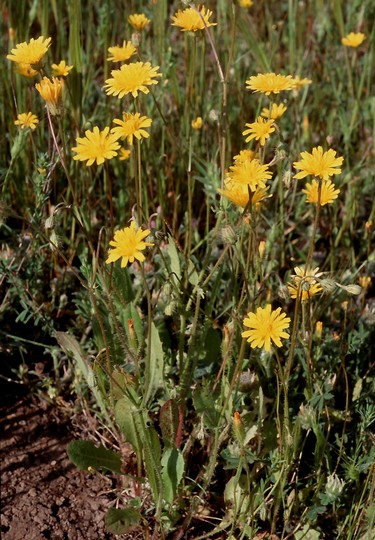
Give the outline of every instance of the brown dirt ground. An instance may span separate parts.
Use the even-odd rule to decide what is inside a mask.
[[[135,531],[130,535],[114,535],[105,530],[104,519],[106,511],[110,506],[114,506],[114,491],[115,479],[79,470],[69,461],[66,452],[67,443],[74,438],[72,423],[70,419],[59,410],[42,402],[33,403],[30,399],[25,398],[12,405],[2,406],[0,426],[2,433],[0,446],[1,460],[1,539],[6,540],[42,540],[47,539],[78,540],[143,538],[142,534]]]
[[[115,506],[116,496],[120,489],[119,478],[98,473],[90,473],[76,468],[67,457],[66,449],[69,442],[76,438],[90,438],[90,419],[80,414],[72,414],[71,408],[52,405],[38,399],[25,396],[21,398],[14,395],[4,394],[4,386],[0,384],[0,405],[1,511],[1,531],[0,536],[2,540],[139,540],[148,539],[157,540],[152,524],[146,525],[147,529],[139,527],[126,534],[115,535],[106,530],[104,520],[108,508]],[[173,530],[167,537],[173,540],[185,538],[192,540],[211,530],[215,526],[208,520],[194,519],[185,535],[181,529]],[[227,536],[224,532],[207,537],[222,540]]]

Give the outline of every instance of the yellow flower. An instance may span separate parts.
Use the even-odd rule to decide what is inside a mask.
[[[254,159],[249,161],[238,162],[231,166],[228,175],[228,180],[232,181],[232,182],[250,186],[251,191],[255,191],[257,187],[264,188],[266,187],[265,182],[272,177],[272,173],[269,170],[269,164],[262,165],[258,159]]]
[[[338,196],[341,190],[337,189],[335,191],[335,186],[330,179],[322,181],[321,191],[320,198],[320,205],[323,206],[327,204],[331,204]],[[301,190],[307,195],[307,202],[311,203],[318,204],[318,194],[319,184],[317,180],[313,179],[312,184],[306,183],[306,189]]]
[[[150,18],[149,20],[144,14],[133,14],[128,17],[128,21],[135,30],[140,31],[144,29],[150,22]]]
[[[125,267],[129,262],[133,263],[135,259],[142,262],[146,259],[142,252],[147,247],[155,244],[143,241],[151,232],[149,229],[143,230],[141,228],[137,229],[133,220],[130,225],[130,226],[115,232],[114,239],[108,243],[115,248],[109,251],[109,255],[106,261],[107,264],[114,262],[121,258],[121,268]]]
[[[131,93],[134,97],[138,97],[138,92],[149,93],[147,86],[156,84],[159,82],[153,78],[162,76],[158,72],[159,66],[152,67],[150,63],[138,62],[124,65],[118,70],[113,70],[111,74],[113,78],[106,80],[105,89],[107,94],[116,96],[120,99],[125,95]]]
[[[129,149],[121,148],[120,147],[119,155],[119,159],[123,161],[127,160],[130,158],[131,152]]]
[[[321,339],[322,335],[323,327],[323,322],[321,321],[317,321],[315,325],[315,330],[317,339]]]
[[[146,116],[140,116],[140,113],[129,113],[123,112],[123,120],[118,119],[114,119],[113,122],[119,126],[112,129],[110,132],[116,134],[117,138],[125,139],[126,138],[129,145],[133,145],[133,137],[136,137],[139,141],[142,137],[144,138],[148,138],[149,134],[144,128],[150,127],[152,123],[152,120]]]
[[[136,53],[136,49],[133,44],[129,40],[127,43],[124,39],[122,46],[118,46],[108,47],[108,52],[112,55],[107,58],[108,61],[116,62],[125,61],[127,60]]]
[[[280,104],[278,105],[274,103],[273,102],[271,109],[271,115],[270,112],[270,108],[266,107],[262,109],[261,116],[275,120],[279,118],[286,112],[287,108],[284,104]]]
[[[239,0],[239,3],[240,7],[245,8],[250,8],[253,4],[253,0]]]
[[[371,283],[371,277],[369,276],[362,276],[358,278],[358,281],[361,287],[366,290],[367,289],[368,289]]]
[[[38,75],[38,71],[32,68],[30,64],[22,63],[18,63],[15,68],[16,72],[17,73],[28,78],[30,78],[34,77]]]
[[[78,154],[72,157],[74,160],[87,161],[86,165],[91,166],[95,161],[99,165],[103,163],[107,159],[111,159],[117,155],[117,151],[120,147],[120,145],[117,141],[117,137],[114,133],[109,133],[110,127],[105,127],[103,131],[99,131],[99,127],[95,126],[92,131],[88,130],[85,133],[85,137],[83,138],[78,137],[75,141],[79,144],[71,149]]]
[[[292,90],[295,84],[292,75],[284,76],[279,74],[271,73],[265,73],[250,77],[246,82],[247,88],[253,90],[253,92],[260,92],[269,95],[272,93],[277,94],[283,90]]]
[[[301,267],[295,267],[294,269],[295,275],[290,276],[292,281],[288,283],[288,287],[290,294],[292,298],[297,298],[297,295],[303,301],[309,300],[313,296],[319,293],[323,290],[316,278],[318,278],[323,274],[319,272],[319,267],[312,269]]]
[[[246,338],[252,348],[260,348],[264,347],[265,351],[270,351],[272,341],[278,348],[282,346],[281,338],[289,339],[289,334],[285,331],[289,326],[291,320],[285,313],[281,313],[281,309],[280,307],[275,310],[271,310],[271,305],[267,304],[265,308],[258,307],[255,313],[249,312],[244,320],[244,325],[251,329],[242,332],[242,337]]]
[[[235,164],[243,163],[245,161],[252,161],[250,160],[254,159],[255,153],[253,150],[245,149],[247,150],[243,150],[238,154],[233,157],[233,160]]]
[[[249,135],[245,140],[246,143],[253,139],[259,141],[261,146],[264,146],[266,141],[270,136],[271,133],[275,131],[275,128],[273,127],[274,121],[272,120],[266,120],[261,117],[258,117],[255,123],[246,123],[244,126],[250,128],[242,132],[243,136]]]
[[[63,60],[58,64],[52,64],[52,75],[58,77],[60,76],[65,77],[69,75],[69,73],[73,68],[73,66],[68,66],[64,60]]]
[[[266,242],[262,240],[262,241],[259,242],[258,250],[259,256],[262,259],[265,253],[266,247]]]
[[[183,10],[179,10],[172,18],[172,25],[179,27],[183,31],[195,31],[202,30],[206,27],[215,26],[218,23],[212,23],[208,21],[212,14],[212,11],[208,10],[203,6],[196,9],[190,8]]]
[[[44,77],[40,83],[36,83],[35,87],[45,101],[49,110],[52,115],[58,115],[61,111],[61,105],[63,85],[63,81],[58,78],[52,77],[52,81],[48,77]]]
[[[47,52],[50,46],[51,38],[46,39],[42,36],[35,40],[32,37],[29,43],[25,42],[16,45],[16,48],[11,50],[11,53],[7,55],[7,59],[17,63],[28,64],[34,66],[38,64]]]
[[[191,125],[194,130],[200,130],[202,128],[203,122],[202,117],[199,116],[191,122]]]
[[[312,80],[305,78],[302,79],[298,76],[297,76],[293,79],[294,81],[294,90],[299,90],[305,86],[311,84],[312,82]]]
[[[352,32],[347,35],[347,36],[343,37],[341,41],[344,46],[348,46],[354,48],[355,48],[362,44],[362,43],[366,38],[365,34],[364,34],[360,32],[356,33]]]
[[[17,119],[14,123],[15,125],[19,125],[22,129],[29,128],[32,130],[34,130],[39,122],[37,116],[30,112],[26,113],[22,113],[18,114]]]
[[[219,189],[217,190],[221,195],[225,197],[236,205],[240,207],[244,208],[248,205],[249,201],[249,186],[246,184],[239,184],[232,181],[228,178],[225,182],[224,189]],[[259,203],[265,199],[270,197],[273,195],[266,193],[268,192],[270,185],[265,188],[258,188],[252,193],[251,204],[256,207],[257,210],[259,210],[260,204]]]
[[[323,152],[323,147],[319,146],[313,149],[311,154],[307,152],[301,152],[302,160],[293,163],[294,167],[302,171],[293,176],[298,179],[304,178],[308,175],[312,175],[320,178],[326,180],[332,175],[341,173],[341,168],[336,169],[336,167],[341,167],[343,161],[343,157],[336,157],[336,151],[330,148],[327,152]]]

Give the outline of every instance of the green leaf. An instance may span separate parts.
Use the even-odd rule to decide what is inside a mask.
[[[82,374],[94,397],[103,415],[104,415],[110,426],[112,426],[112,422],[107,412],[107,409],[102,395],[95,382],[95,377],[92,369],[82,352],[78,341],[70,334],[62,332],[56,332],[56,338],[58,343],[67,356],[72,354],[78,369]]]
[[[320,538],[320,532],[314,529],[311,529],[309,525],[305,524],[307,525],[304,525],[303,529],[298,531],[295,531],[294,536],[295,536],[295,540],[319,540]]]
[[[170,399],[164,403],[160,410],[159,415],[159,424],[162,434],[163,441],[164,445],[174,446],[176,443],[176,439],[179,422],[179,408],[177,400]]]
[[[360,377],[356,382],[353,391],[352,401],[356,401],[358,400],[360,396],[362,391],[363,381]]]
[[[128,322],[130,320],[132,321],[134,329],[138,344],[144,342],[143,333],[143,327],[142,322],[137,309],[133,303],[129,303],[123,312],[122,318],[123,320],[123,325],[125,329],[128,338],[131,343],[132,337],[130,334]]]
[[[207,333],[205,337],[204,349],[206,353],[204,362],[206,366],[212,363],[217,363],[221,356],[221,348],[222,342],[220,334],[218,331],[212,328],[208,328]]]
[[[320,513],[321,514],[323,513],[328,509],[324,506],[314,505],[308,512],[306,516],[309,521],[314,521]]]
[[[163,385],[164,357],[162,345],[157,329],[153,321],[151,324],[151,331],[150,342],[147,347],[150,347],[148,355],[149,357],[149,365],[146,364],[145,383],[145,388],[143,400],[143,405],[147,405],[153,398],[157,389]]]
[[[194,393],[193,397],[193,401],[195,409],[198,415],[203,415],[203,419],[205,424],[209,429],[213,429],[217,427],[219,423],[220,419],[220,415],[215,406],[215,402],[212,394],[210,388],[197,387]]]
[[[179,281],[181,278],[181,270],[179,257],[175,242],[171,236],[169,236],[168,241],[168,246],[167,251],[170,259],[171,265],[171,272],[176,275]]]
[[[161,459],[161,449],[158,435],[155,429],[151,426],[144,429],[146,435],[143,442],[144,460],[147,478],[149,482],[153,496],[157,509],[157,514],[160,513],[162,500],[162,491],[163,487],[160,469],[161,469],[160,463]]]
[[[105,524],[109,531],[115,534],[120,534],[128,532],[135,528],[139,523],[141,519],[141,514],[132,508],[118,509],[114,508],[110,508],[107,513],[105,519]]]
[[[143,445],[142,441],[144,437],[143,426],[142,421],[141,423],[139,405],[130,400],[128,396],[125,396],[117,402],[115,408],[115,419],[120,429],[125,436],[127,441],[131,444],[137,456],[137,460],[142,460],[142,455]]]
[[[121,459],[120,455],[111,450],[106,449],[103,445],[96,447],[93,442],[84,440],[75,440],[68,444],[67,452],[69,458],[79,469],[87,470],[91,467],[94,469],[104,469],[117,474],[123,474],[121,467]]]
[[[117,265],[113,265],[112,275],[114,287],[114,291],[120,295],[122,299],[125,303],[130,303],[135,297],[129,272],[128,268],[122,268]]]
[[[172,504],[174,500],[178,486],[183,476],[184,470],[184,460],[181,452],[175,448],[167,448],[164,452],[161,462],[162,468],[163,494],[164,499],[169,503]]]

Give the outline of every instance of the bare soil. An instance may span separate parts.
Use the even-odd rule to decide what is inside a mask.
[[[1,456],[1,536],[2,540],[42,540],[46,539],[81,540],[123,538],[144,538],[135,532],[131,536],[125,535],[114,536],[105,529],[104,519],[107,508],[114,505],[113,478],[78,470],[69,460],[66,453],[67,444],[74,438],[72,420],[59,409],[42,402],[33,402],[28,398],[24,398],[14,404],[1,406],[1,421],[0,426],[2,433],[0,448]]]

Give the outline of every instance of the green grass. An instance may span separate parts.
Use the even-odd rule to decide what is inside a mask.
[[[189,538],[256,538],[262,532],[296,540],[326,538],[369,540],[375,535],[374,474],[375,381],[373,355],[375,331],[374,300],[375,134],[373,1],[257,2],[248,10],[228,0],[206,2],[216,26],[191,34],[171,26],[171,16],[186,6],[181,2],[101,2],[71,0],[67,3],[19,0],[3,7],[0,112],[3,129],[0,148],[1,229],[1,334],[5,362],[38,393],[90,405],[108,442],[106,450],[78,442],[69,449],[70,457],[79,467],[119,471],[118,449],[130,444],[135,457],[122,480],[139,495],[131,500],[118,493],[122,513],[113,508],[108,515],[108,527],[115,533],[142,526],[145,537],[171,538],[179,530]],[[76,139],[94,126],[107,127],[124,112],[138,112],[152,119],[149,138],[135,144],[128,162],[114,158],[97,167],[73,160]],[[64,59],[75,68],[66,79],[62,115],[50,116],[32,80],[17,75],[6,56],[17,43],[41,36],[55,36],[44,60],[47,74],[52,63]],[[160,66],[161,78],[148,94],[118,98],[106,95],[103,85],[117,66],[107,61],[107,48],[134,38],[126,17],[134,12],[145,13],[152,23],[140,34],[137,56],[132,59]],[[254,149],[263,163],[271,163],[270,198],[244,212],[217,194],[235,155],[244,149]],[[264,148],[245,142],[242,132],[270,103],[266,96],[245,89],[248,77],[268,71],[312,79],[312,85],[275,96],[288,107]],[[293,179],[301,153],[320,145],[344,157],[342,173],[332,178],[340,192],[336,201],[317,210],[301,192],[307,181]],[[270,302],[291,317],[290,331],[281,348],[251,349],[241,335],[245,315]],[[145,263],[123,267],[105,264],[113,231],[128,226],[131,216],[151,232]],[[291,299],[287,286],[295,266],[320,266],[323,293],[303,303]],[[13,125],[18,113],[32,111],[41,121],[34,132]],[[342,47],[341,37],[353,31],[366,33],[366,41],[356,49]],[[195,132],[190,122],[201,115],[203,128]],[[46,377],[33,368],[38,361],[44,361]],[[358,288],[359,278],[370,278],[366,287]],[[317,321],[324,323],[321,336],[316,331]],[[260,242],[265,242],[264,254],[259,253]]]

